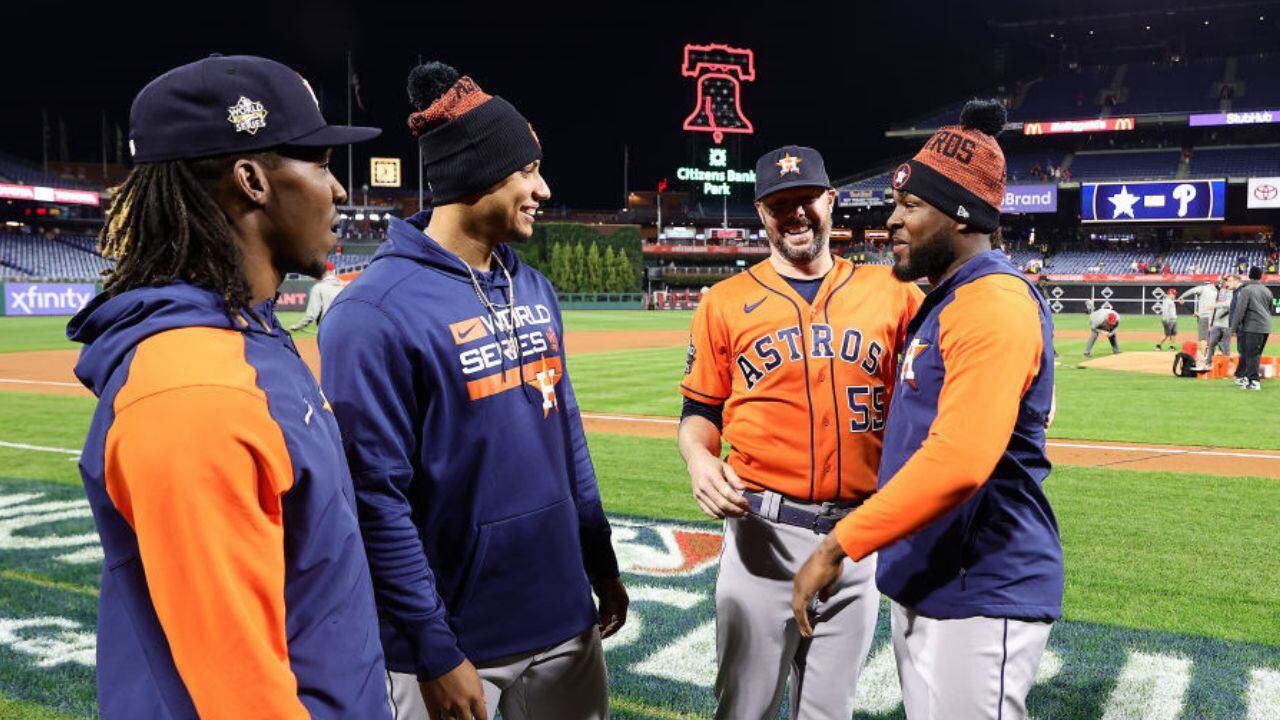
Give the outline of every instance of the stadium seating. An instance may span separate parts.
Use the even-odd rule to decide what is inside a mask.
[[[0,154],[0,182],[5,182],[17,184],[70,189],[101,190],[101,186],[75,180],[65,179],[43,172],[40,168],[7,155]]]
[[[1255,265],[1264,267],[1267,251],[1263,247],[1256,244],[1225,243],[1200,246],[1183,247],[1170,252],[1165,258],[1174,273],[1215,274],[1239,272],[1239,259],[1243,256],[1246,267]]]
[[[1058,153],[1047,151],[1042,153],[1012,154],[1006,157],[1006,167],[1007,183],[1012,184],[1030,184],[1051,182],[1044,177],[1033,176],[1031,170],[1038,164],[1042,171],[1047,172],[1050,167],[1060,166],[1063,159]]]
[[[1253,146],[1249,147],[1217,148],[1201,148],[1194,150],[1190,166],[1190,176],[1195,177],[1238,177],[1280,175],[1280,146]]]
[[[1093,66],[1080,69],[1076,72],[1063,71],[1047,75],[1042,79],[1030,84],[1021,103],[1010,111],[1010,121],[1052,120],[1097,117],[1101,109],[1098,103],[1098,97],[1102,89],[1110,84],[1116,73],[1116,67]]]
[[[1132,263],[1140,262],[1154,263],[1157,255],[1151,250],[1118,249],[1106,251],[1071,250],[1058,252],[1046,259],[1045,268],[1048,273],[1059,274],[1107,273],[1111,274],[1131,272]]]
[[[1233,111],[1259,110],[1280,108],[1280,73],[1277,73],[1277,64],[1280,64],[1280,54],[1268,54],[1239,57],[1236,76],[1237,82],[1241,89],[1232,105]]]
[[[1174,149],[1153,151],[1078,153],[1069,167],[1071,178],[1078,181],[1089,180],[1117,180],[1166,179],[1175,177],[1182,151]]]
[[[111,262],[101,257],[92,249],[98,240],[92,236],[76,236],[62,235],[55,241],[39,235],[0,233],[0,272],[5,277],[11,279],[31,277],[49,280],[78,280],[95,281],[99,279],[102,271],[110,267]]]
[[[1213,94],[1214,85],[1224,78],[1226,60],[1219,59],[1193,61],[1171,67],[1168,63],[1136,63],[1127,65],[1124,86],[1128,89],[1126,98],[1117,104],[1112,112],[1116,115],[1135,115],[1180,112],[1216,112],[1221,104],[1218,96]]]

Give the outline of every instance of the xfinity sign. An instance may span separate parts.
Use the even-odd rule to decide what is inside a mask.
[[[96,285],[90,284],[39,283],[6,283],[4,287],[5,306],[4,311],[7,316],[70,316],[80,311],[96,294]]]
[[[1050,213],[1057,211],[1058,189],[1056,185],[1050,184],[1030,185],[1008,186],[1001,206],[1001,213],[1019,214]]]

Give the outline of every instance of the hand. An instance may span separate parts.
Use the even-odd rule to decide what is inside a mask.
[[[746,488],[734,470],[726,463],[719,458],[709,453],[701,453],[687,464],[687,468],[691,478],[692,491],[703,512],[712,518],[741,517],[745,515],[749,506],[747,499],[741,494]]]
[[[419,682],[420,688],[429,717],[433,720],[488,720],[488,717],[482,682],[473,664],[465,659],[457,667],[434,680]]]
[[[291,326],[290,325],[287,329],[291,332],[295,332],[301,329],[301,325],[296,324]]]
[[[1051,398],[1051,406],[1045,421],[1044,426],[1046,430],[1050,428],[1056,415],[1056,388],[1055,386]]]
[[[794,577],[793,587],[792,610],[800,631],[804,637],[810,638],[813,634],[809,613],[810,604],[815,596],[822,601],[828,600],[835,591],[835,585],[842,572],[842,563],[846,556],[843,550],[836,540],[834,534],[828,534]]]
[[[606,579],[600,579],[593,585],[593,589],[599,601],[599,628],[602,639],[610,637],[623,627],[625,623],[629,604],[629,597],[620,578],[615,577]]]

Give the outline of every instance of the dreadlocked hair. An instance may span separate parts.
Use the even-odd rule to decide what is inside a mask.
[[[158,286],[184,280],[222,294],[229,313],[251,312],[251,291],[241,266],[241,254],[235,242],[228,217],[215,200],[211,189],[231,170],[239,156],[191,160],[178,160],[137,165],[117,189],[99,237],[99,253],[116,261],[115,267],[105,272],[104,293],[112,296],[142,287]],[[269,162],[269,152],[253,156]]]

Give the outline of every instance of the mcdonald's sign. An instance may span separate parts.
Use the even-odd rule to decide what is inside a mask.
[[[1027,122],[1023,124],[1023,134],[1028,136],[1037,135],[1121,131],[1130,131],[1135,129],[1136,123],[1134,116],[1126,117],[1103,118],[1084,120],[1045,121]]]

